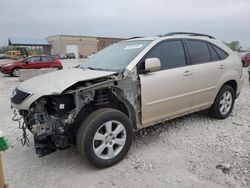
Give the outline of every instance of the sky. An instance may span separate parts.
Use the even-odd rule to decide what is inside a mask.
[[[151,36],[179,31],[192,32],[196,32],[208,34],[226,42],[236,40],[240,41],[241,46],[250,49],[250,0],[93,0],[89,1],[83,0],[0,0],[0,46],[8,44],[8,37],[45,38],[51,35],[63,34],[93,36],[122,37],[145,36]]]

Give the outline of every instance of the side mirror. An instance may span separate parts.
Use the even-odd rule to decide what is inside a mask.
[[[144,73],[152,72],[157,71],[161,69],[161,63],[159,59],[157,58],[147,58],[145,61],[145,66]]]

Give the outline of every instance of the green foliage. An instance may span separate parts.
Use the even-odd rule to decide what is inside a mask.
[[[234,51],[239,51],[237,52],[241,51],[242,46],[241,48],[240,43],[239,41],[233,41],[229,43],[226,43],[228,47],[232,49]]]

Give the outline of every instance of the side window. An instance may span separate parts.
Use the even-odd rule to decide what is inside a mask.
[[[219,56],[221,60],[223,60],[227,58],[228,56],[228,54],[224,51],[218,47],[214,45],[212,45],[215,50]]]
[[[187,40],[187,44],[190,56],[191,59],[193,64],[197,64],[209,62],[211,61],[210,53],[208,47],[207,43],[202,41],[196,40]]]
[[[174,40],[176,41],[168,41],[161,43],[150,52],[149,53],[146,58],[159,58],[161,62],[161,70],[174,68],[181,67],[186,65],[186,59],[184,50],[182,42],[178,40]]]
[[[43,62],[47,61],[51,61],[53,59],[51,57],[47,56],[42,56],[42,60]]]
[[[28,62],[40,62],[40,56],[35,56],[37,57],[32,57],[28,59]]]
[[[214,49],[209,43],[208,45],[209,49],[212,60],[213,61],[219,61],[220,59],[218,55]]]

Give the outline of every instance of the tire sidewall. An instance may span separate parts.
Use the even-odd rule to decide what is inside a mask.
[[[85,152],[85,157],[93,164],[98,167],[106,167],[111,166],[117,163],[118,162],[125,156],[129,149],[131,145],[133,136],[132,135],[132,128],[130,124],[130,122],[127,116],[121,112],[117,111],[110,111],[98,117],[95,121],[90,124],[91,128],[87,129],[85,129],[86,133],[85,140],[81,140],[81,142],[85,142],[83,144]],[[107,159],[107,160],[99,158],[94,152],[93,147],[93,139],[95,134],[102,125],[107,122],[112,120],[115,120],[120,122],[121,123],[122,123],[125,128],[126,132],[126,141],[124,146],[118,155],[111,159]]]

